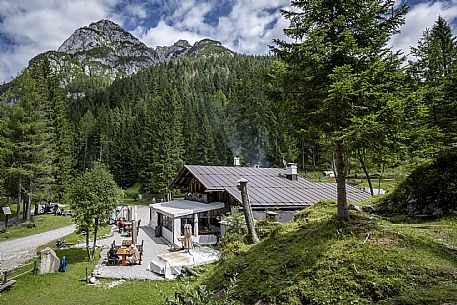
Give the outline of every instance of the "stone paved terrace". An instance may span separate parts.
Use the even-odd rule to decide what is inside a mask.
[[[120,245],[124,239],[130,239],[130,237],[121,236],[116,228],[112,237],[97,241],[98,246],[103,246],[101,256],[101,258],[94,271],[94,275],[99,278],[133,279],[163,280],[164,277],[147,270],[150,261],[157,258],[158,253],[165,253],[169,251],[170,247],[162,238],[155,237],[155,231],[148,227],[149,219],[149,210],[147,206],[138,207],[138,218],[141,219],[140,229],[137,242],[139,245],[143,239],[144,241],[144,250],[141,265],[123,266],[108,266],[103,263],[107,255],[106,254],[113,241],[115,241],[116,245]]]

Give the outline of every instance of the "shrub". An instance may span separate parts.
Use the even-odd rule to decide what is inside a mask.
[[[443,154],[431,163],[419,167],[410,174],[402,183],[398,185],[394,192],[388,196],[382,201],[378,207],[383,214],[406,214],[412,216],[445,216],[457,211],[457,152],[454,150]]]
[[[185,280],[176,287],[175,297],[170,298],[166,298],[166,304],[169,305],[237,305],[242,304],[237,301],[232,299],[233,298],[235,289],[237,285],[237,281],[236,278],[232,278],[227,288],[215,294],[210,292],[205,285],[200,285],[194,288],[189,281]]]
[[[242,249],[245,245],[247,241],[247,230],[243,213],[234,209],[231,214],[227,216],[222,217],[221,222],[225,223],[225,232],[220,244],[219,244],[223,257],[226,258],[231,256],[234,254],[239,254]]]

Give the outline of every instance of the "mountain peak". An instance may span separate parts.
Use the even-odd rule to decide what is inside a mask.
[[[180,56],[194,57],[227,54],[234,54],[230,50],[222,46],[220,42],[208,39],[201,40],[192,45],[187,40],[178,40],[173,45],[153,48],[148,47],[142,42],[113,21],[102,19],[78,29],[59,47],[58,52],[51,51],[46,53],[50,60],[52,67],[55,71],[72,71],[89,76],[97,76],[108,77],[112,79],[132,74],[155,65],[168,62]],[[71,78],[64,83],[70,83]]]
[[[183,40],[181,39],[177,41],[173,44],[174,46],[186,48],[191,47],[191,46],[187,40]]]
[[[118,24],[110,20],[106,19],[102,19],[98,21],[91,23],[88,27],[92,28],[96,28],[98,29],[103,28],[107,28],[107,27],[111,28],[115,28],[122,29]]]
[[[58,51],[73,54],[89,51],[96,48],[106,48],[118,52],[125,53],[124,48],[126,44],[135,45],[143,49],[147,48],[146,46],[131,34],[121,28],[118,24],[106,19],[102,19],[89,25],[78,29],[59,47]]]

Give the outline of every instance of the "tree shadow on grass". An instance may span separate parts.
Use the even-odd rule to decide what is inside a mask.
[[[421,234],[417,232],[415,234],[407,233],[404,238],[407,243],[414,247],[423,251],[431,256],[436,257],[449,262],[449,263],[457,265],[457,249],[432,239],[424,234]]]

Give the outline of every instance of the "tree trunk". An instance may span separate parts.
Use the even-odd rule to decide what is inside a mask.
[[[30,220],[31,212],[32,196],[31,192],[32,188],[31,187],[31,180],[29,180],[29,191],[27,195],[27,204],[25,212],[25,218],[26,220]]]
[[[22,219],[23,221],[26,220],[27,203],[27,200],[22,200],[23,204],[22,205]]]
[[[248,230],[248,233],[253,243],[258,243],[259,239],[256,233],[255,228],[254,220],[248,194],[247,187],[247,180],[245,179],[241,179],[237,181],[240,185],[240,188],[242,200],[243,210]]]
[[[381,189],[381,183],[383,178],[383,174],[385,169],[384,162],[381,167],[381,173],[379,177],[378,184],[378,189]]]
[[[34,205],[34,215],[38,215],[39,211],[39,207],[38,202],[35,202]]]
[[[92,251],[92,257],[95,257],[96,242],[97,238],[99,219],[97,218],[95,218],[94,227],[94,237]]]
[[[84,154],[83,165],[83,170],[86,169],[86,164],[87,150],[88,140],[86,137],[85,142]]]
[[[27,196],[27,203],[26,216],[26,220],[30,220],[31,216],[31,210],[32,200],[32,196],[33,195],[29,194]]]
[[[91,261],[92,258],[91,257],[89,242],[89,228],[86,228],[86,251],[88,256],[88,260]]]
[[[315,169],[316,167],[316,146],[315,144],[312,150],[313,168]]]
[[[22,199],[22,191],[21,193],[22,185],[22,178],[23,177],[19,176],[18,187],[18,198],[16,206],[16,223],[19,224],[20,222],[20,206]]]
[[[370,192],[372,196],[374,195],[372,183],[371,178],[366,167],[365,161],[360,151],[361,150],[357,150],[358,158],[360,162],[362,168],[367,179],[369,186]]]
[[[338,221],[349,221],[350,217],[347,205],[346,190],[346,169],[344,157],[344,144],[340,141],[336,141],[335,160],[335,164],[337,175],[337,201]]]

